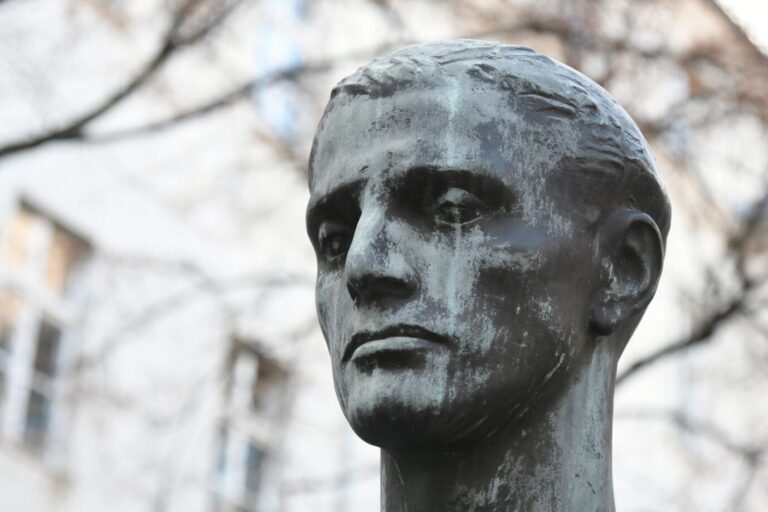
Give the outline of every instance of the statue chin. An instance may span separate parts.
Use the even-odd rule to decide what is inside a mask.
[[[452,450],[471,445],[491,436],[503,426],[511,423],[522,408],[511,404],[491,410],[485,404],[451,403],[446,400],[429,400],[427,396],[415,401],[412,394],[405,394],[387,393],[377,397],[365,396],[349,396],[343,411],[354,432],[367,443],[388,450]]]
[[[473,435],[469,428],[464,428],[460,425],[454,425],[429,411],[408,411],[405,407],[388,404],[363,410],[357,410],[348,414],[348,421],[357,435],[366,442],[386,450],[395,451],[405,450],[410,451],[448,449],[470,443],[481,436]]]
[[[411,417],[410,420],[398,413],[393,415],[385,411],[390,408],[383,408],[371,410],[353,412],[348,416],[348,420],[354,432],[366,443],[391,451],[406,450],[416,450],[426,448],[433,448],[437,445],[440,434],[434,431],[434,425],[430,425],[428,418]]]
[[[454,386],[434,386],[434,379],[425,379],[423,375],[411,374],[408,378],[388,379],[386,374],[360,379],[353,377],[343,392],[337,389],[343,412],[354,432],[367,443],[389,450],[455,450],[470,446],[493,437],[499,432],[514,437],[516,431],[523,429],[538,409],[547,409],[559,399],[573,377],[571,363],[553,370],[548,366],[524,372],[517,376],[486,382],[481,389],[475,389],[470,380],[459,383],[456,375],[445,380],[454,382]]]

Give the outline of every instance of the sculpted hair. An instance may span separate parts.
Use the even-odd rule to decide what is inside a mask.
[[[315,150],[328,113],[345,97],[349,102],[361,95],[372,99],[392,96],[417,87],[429,91],[449,84],[458,75],[465,74],[475,81],[490,85],[509,94],[510,108],[523,108],[550,117],[570,120],[582,134],[577,155],[565,159],[560,164],[600,178],[589,182],[600,189],[590,191],[604,201],[612,196],[619,205],[644,211],[653,218],[665,239],[669,229],[671,215],[669,201],[657,167],[645,140],[636,124],[610,94],[593,81],[575,70],[529,48],[486,41],[458,40],[408,46],[386,56],[378,58],[341,81],[332,91],[330,100],[318,127],[309,160],[309,181],[313,180]]]

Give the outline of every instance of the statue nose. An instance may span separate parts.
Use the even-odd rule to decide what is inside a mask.
[[[406,243],[406,229],[387,219],[382,212],[364,212],[359,219],[346,259],[345,269],[348,291],[354,303],[361,307],[374,305],[381,307],[387,307],[413,295],[417,287],[416,273],[407,260],[404,251]]]

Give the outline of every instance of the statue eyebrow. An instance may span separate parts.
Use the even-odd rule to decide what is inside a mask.
[[[344,184],[319,197],[310,199],[307,209],[306,218],[307,228],[310,236],[314,236],[313,234],[316,230],[320,221],[324,218],[329,217],[338,216],[344,208],[339,204],[342,202],[348,202],[357,197],[364,184],[365,179],[360,179]]]
[[[413,200],[418,201],[418,197],[430,196],[436,193],[443,193],[447,188],[454,187],[466,189],[484,200],[499,204],[513,205],[517,196],[514,190],[500,178],[493,175],[491,171],[445,168],[427,165],[414,167],[402,175],[394,179],[393,187],[408,196],[413,195]]]

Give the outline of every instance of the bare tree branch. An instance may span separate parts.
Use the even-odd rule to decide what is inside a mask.
[[[191,286],[148,305],[132,315],[127,315],[126,319],[113,328],[104,338],[99,350],[82,357],[75,366],[77,371],[81,371],[103,360],[126,340],[126,336],[137,329],[145,327],[200,298],[207,297],[221,299],[223,294],[236,289],[251,288],[263,290],[291,286],[312,286],[312,280],[298,275],[273,275],[253,274],[240,276],[222,281],[214,279],[195,265],[188,262],[122,258],[118,257],[115,261],[122,264],[148,265],[160,272],[176,271],[188,276],[192,282]],[[232,310],[219,300],[228,316],[235,316],[237,312]],[[304,332],[305,327],[301,326],[300,332]]]
[[[644,369],[661,360],[684,351],[708,341],[718,328],[732,318],[737,312],[741,311],[745,297],[741,295],[711,316],[698,327],[690,336],[665,346],[650,354],[635,361],[618,377],[616,382],[617,386],[623,383],[630,377]]]
[[[336,63],[334,59],[322,61],[294,66],[274,71],[236,86],[201,104],[167,118],[144,125],[97,135],[83,136],[83,141],[97,143],[115,142],[124,139],[163,131],[180,123],[193,120],[234,104],[239,101],[249,98],[253,91],[286,80],[295,80],[302,76],[327,71]]]
[[[304,76],[328,71],[341,62],[368,57],[397,46],[401,41],[392,41],[370,48],[309,63],[305,63],[275,70],[231,88],[204,102],[167,118],[139,126],[122,129],[103,134],[89,135],[84,128],[97,116],[93,116],[88,120],[78,122],[76,131],[69,128],[57,130],[35,139],[0,147],[0,157],[58,140],[75,140],[86,143],[107,143],[116,142],[126,139],[161,132],[184,122],[191,121],[248,99],[254,91],[284,81],[294,81]],[[129,91],[116,101],[109,101],[110,105],[98,115],[105,113],[130,93]],[[183,40],[185,44],[190,44],[191,40],[188,36]],[[194,34],[195,39],[201,35],[199,31]]]
[[[617,413],[616,418],[621,419],[644,420],[664,420],[670,422],[682,431],[706,438],[752,465],[759,463],[766,451],[765,443],[745,444],[734,441],[724,431],[713,424],[695,420],[680,411],[652,410],[634,410]]]
[[[0,158],[56,141],[78,139],[82,139],[86,127],[110,111],[150,80],[177,50],[196,43],[213,30],[241,1],[227,3],[194,30],[185,35],[183,29],[185,23],[201,4],[201,0],[185,0],[175,12],[158,48],[133,77],[94,107],[59,127],[37,135],[0,146]]]
[[[690,336],[665,346],[650,354],[637,360],[626,369],[617,379],[617,386],[623,383],[631,376],[661,360],[701,344],[710,340],[716,330],[736,315],[744,312],[751,291],[761,283],[763,279],[758,280],[748,276],[745,267],[747,244],[764,219],[766,208],[768,204],[768,189],[753,207],[742,225],[742,229],[731,237],[728,245],[736,266],[736,276],[741,286],[740,292],[733,298],[710,315],[695,328]]]

